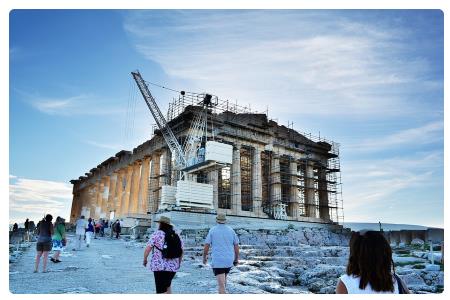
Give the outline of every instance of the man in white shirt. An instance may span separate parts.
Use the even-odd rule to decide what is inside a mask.
[[[76,233],[75,231],[76,237],[76,248],[73,249],[73,251],[82,249],[81,248],[81,244],[82,240],[84,240],[85,231],[87,224],[84,216],[82,215],[76,222]]]
[[[239,240],[234,230],[225,224],[226,218],[225,214],[218,214],[216,218],[217,224],[210,229],[205,241],[203,257],[203,264],[206,265],[207,261],[208,253],[211,247],[211,265],[213,269],[213,272],[216,277],[218,284],[218,292],[221,294],[226,293],[226,283],[227,275],[230,271],[232,266],[236,266],[238,264],[239,254]]]

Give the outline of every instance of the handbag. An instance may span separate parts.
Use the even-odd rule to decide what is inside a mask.
[[[394,276],[397,282],[399,293],[400,294],[408,294],[410,293],[405,284],[402,280],[398,275],[394,273]]]

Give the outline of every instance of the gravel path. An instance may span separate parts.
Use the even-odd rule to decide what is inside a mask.
[[[103,294],[112,293],[131,293],[146,294],[155,293],[153,273],[142,266],[143,250],[143,243],[132,243],[120,240],[106,238],[93,239],[90,248],[83,246],[81,251],[71,251],[72,245],[68,245],[69,250],[62,253],[60,259],[61,263],[55,264],[49,261],[49,273],[42,273],[42,264],[38,273],[33,273],[35,254],[35,243],[14,263],[10,265],[9,280],[10,292],[22,294],[45,293],[53,294],[64,293],[99,293]],[[172,282],[172,292],[177,293],[216,293],[215,279],[210,268],[201,266],[198,256],[194,259],[187,257],[184,261],[181,268]],[[74,236],[69,236],[69,240]]]

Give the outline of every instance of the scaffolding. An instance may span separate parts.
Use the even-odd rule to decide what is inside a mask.
[[[252,142],[247,143],[243,142],[239,152],[239,171],[229,167],[222,167],[208,172],[218,172],[216,177],[198,175],[197,181],[216,185],[217,208],[227,210],[227,214],[237,214],[250,215],[255,217],[284,219],[283,213],[288,220],[302,219],[301,217],[317,218],[334,223],[342,224],[344,219],[339,154],[339,144],[322,137],[299,131],[293,129],[293,124],[289,123],[287,129],[288,137],[274,137],[270,147],[260,152],[260,159],[255,162],[255,152],[257,148],[253,147]],[[188,106],[200,106],[205,94],[191,94],[177,97],[169,105],[167,120],[172,120],[182,114]],[[214,124],[214,117],[219,112],[229,112],[234,113],[236,119],[241,114],[262,114],[251,110],[250,106],[241,106],[230,101],[222,101],[214,97],[216,106],[208,112],[211,116],[208,120]],[[249,141],[258,141],[258,131],[251,132],[241,126],[231,127],[220,128],[221,135],[226,143],[226,136],[243,137]],[[330,147],[326,158],[318,159],[313,148],[326,145]],[[298,153],[295,158],[291,155],[281,154],[275,149],[285,148],[292,152]],[[240,180],[238,188],[233,189],[233,179],[240,174]],[[300,143],[294,138],[294,134],[305,136],[305,143]],[[259,184],[261,191],[255,193],[255,187]],[[255,168],[260,168],[259,172],[255,172]],[[275,120],[267,119],[268,123]],[[261,113],[267,116],[267,112]]]
[[[207,93],[191,93],[183,95],[179,95],[178,98],[173,98],[168,107],[167,116],[167,121],[174,119],[184,112],[188,106],[196,106],[201,107],[204,98]],[[221,100],[216,96],[212,96],[212,100],[214,103],[213,109],[214,113],[221,112],[230,112],[236,114],[257,114],[266,113],[268,112],[260,112],[251,109],[250,105],[246,106],[240,105],[229,100]]]

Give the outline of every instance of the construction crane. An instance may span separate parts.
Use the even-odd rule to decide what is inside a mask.
[[[147,85],[139,72],[139,71],[131,72],[131,73],[142,95],[160,130],[171,152],[175,158],[175,165],[180,168],[186,167],[186,160],[182,149],[175,136],[169,126],[164,116],[160,110],[158,106]]]
[[[164,138],[174,158],[175,169],[180,171],[180,179],[187,179],[184,173],[193,173],[210,168],[215,168],[232,163],[232,145],[207,140],[207,120],[208,108],[212,107],[217,101],[217,97],[208,94],[204,94],[201,103],[203,110],[195,115],[187,136],[183,148],[179,143],[159,108],[146,83],[138,71],[130,72],[138,87]],[[162,194],[166,195],[170,195],[161,200],[161,204],[174,205],[180,207],[213,208],[213,186],[210,184],[200,183],[184,180],[178,180],[176,187],[167,185],[161,187]]]

